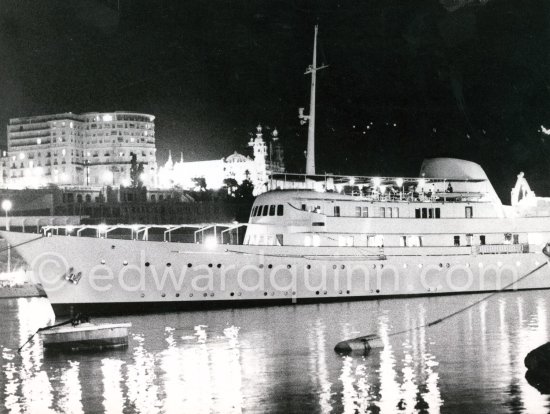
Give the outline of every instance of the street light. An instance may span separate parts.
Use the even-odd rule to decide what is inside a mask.
[[[5,211],[6,218],[6,222],[5,226],[7,232],[8,231],[10,230],[8,214],[12,207],[12,202],[9,200],[3,200],[1,206],[4,211]]]

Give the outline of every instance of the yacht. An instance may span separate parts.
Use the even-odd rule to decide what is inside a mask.
[[[502,203],[483,169],[474,162],[450,158],[435,158],[424,160],[417,177],[354,177],[315,173],[314,147],[315,75],[322,67],[316,65],[316,27],[313,63],[306,72],[312,76],[310,112],[307,116],[300,109],[300,118],[309,124],[306,174],[275,174],[270,177],[269,190],[255,198],[248,222],[200,225],[118,225],[44,226],[39,234],[5,231],[0,234],[26,261],[31,277],[44,288],[56,314],[165,311],[176,308],[285,304],[430,295],[488,292],[499,290],[550,289],[550,271],[542,250],[550,240],[550,199],[535,196],[521,172],[511,194],[511,206]],[[175,236],[183,230],[190,230],[193,238],[185,242]]]

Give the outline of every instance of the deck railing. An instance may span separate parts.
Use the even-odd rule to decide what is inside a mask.
[[[500,254],[523,253],[529,253],[529,244],[525,243],[518,244],[514,244],[492,245],[480,245],[472,246],[472,253],[477,254]]]

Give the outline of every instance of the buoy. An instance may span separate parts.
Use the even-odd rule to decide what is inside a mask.
[[[347,340],[340,342],[336,345],[334,349],[338,354],[347,355],[367,355],[371,350],[375,349],[379,349],[385,347],[381,339],[378,335],[372,334],[353,339]]]

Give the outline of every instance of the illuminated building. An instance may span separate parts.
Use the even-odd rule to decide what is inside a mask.
[[[7,158],[3,158],[3,183],[13,188],[38,187],[50,184],[81,186],[126,186],[130,185],[130,170],[132,153],[136,155],[137,163],[143,163],[144,171],[142,178],[145,185],[154,183],[156,178],[155,117],[151,115],[129,112],[116,112],[75,114],[70,112],[60,114],[36,116],[10,119],[7,129],[7,139],[8,145]]]
[[[176,186],[186,189],[193,189],[197,190],[195,178],[204,178],[207,188],[216,189],[223,187],[225,179],[234,179],[239,185],[246,179],[250,180],[254,186],[254,191],[256,195],[266,191],[269,174],[273,172],[284,172],[283,150],[279,142],[278,131],[274,129],[268,142],[264,139],[261,126],[257,126],[256,136],[247,143],[252,148],[253,158],[236,152],[222,159],[190,162],[184,162],[182,154],[180,161],[174,163],[171,153],[165,165],[159,168],[158,183],[161,188],[170,188]]]

